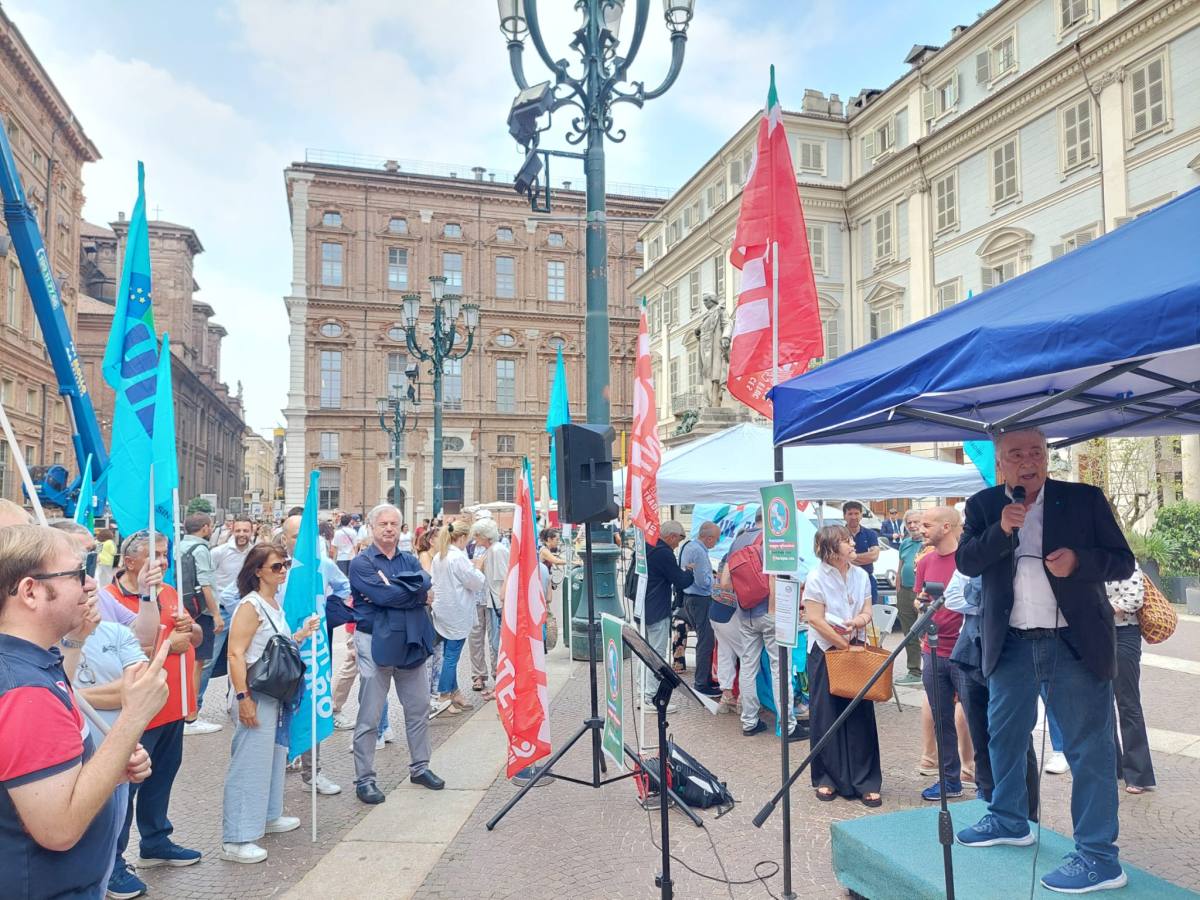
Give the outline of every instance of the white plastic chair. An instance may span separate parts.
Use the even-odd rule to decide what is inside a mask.
[[[898,608],[894,605],[872,604],[872,614],[874,626],[881,636],[888,634],[892,631],[893,627],[898,615]]]

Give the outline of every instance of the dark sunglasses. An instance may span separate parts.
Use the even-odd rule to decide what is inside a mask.
[[[86,565],[81,565],[78,569],[49,573],[39,573],[28,576],[34,580],[45,581],[62,577],[67,577],[78,578],[81,587],[85,584],[89,574]]]
[[[286,570],[292,566],[292,559],[287,559],[282,561],[270,564],[269,568],[274,573],[278,574]]]

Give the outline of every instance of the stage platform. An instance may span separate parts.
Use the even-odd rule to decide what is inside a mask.
[[[924,808],[870,816],[832,824],[832,866],[842,886],[869,900],[932,900],[945,897],[942,848],[937,839],[938,806],[932,804]],[[952,849],[956,895],[964,900],[1013,900],[1028,897],[1035,847],[998,846],[987,848],[969,848],[955,844]],[[1194,900],[1197,895],[1123,862],[1129,885],[1118,891],[1096,894],[1116,900]],[[1075,845],[1070,838],[1043,827],[1037,863],[1037,878],[1056,868]],[[986,813],[986,803],[976,800],[949,805],[955,831],[974,823]],[[1034,897],[1052,898],[1065,896],[1044,889],[1038,882]]]

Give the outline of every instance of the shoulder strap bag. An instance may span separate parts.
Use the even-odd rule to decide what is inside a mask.
[[[251,694],[262,694],[287,704],[294,700],[303,682],[306,669],[298,647],[291,637],[278,631],[271,616],[255,601],[255,605],[270,625],[274,633],[268,639],[261,655],[247,670],[247,685]]]

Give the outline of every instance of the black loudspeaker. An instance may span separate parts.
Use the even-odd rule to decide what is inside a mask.
[[[560,521],[575,524],[607,521],[616,517],[618,510],[614,499],[613,480],[612,445],[615,435],[614,429],[608,425],[563,424],[554,430],[556,452],[557,488]]]

